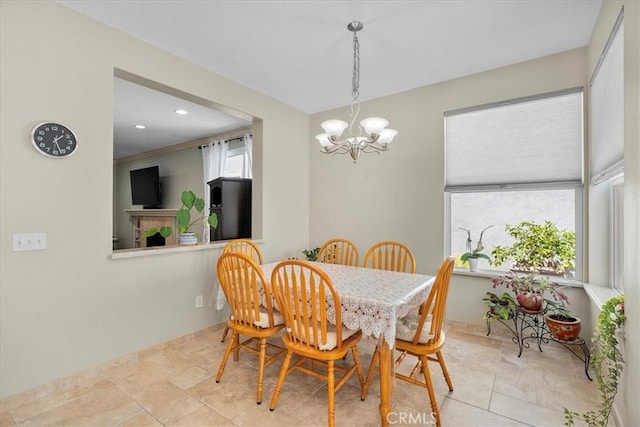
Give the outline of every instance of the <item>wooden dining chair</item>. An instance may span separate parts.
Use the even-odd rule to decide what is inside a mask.
[[[357,266],[359,261],[359,256],[357,248],[352,242],[344,238],[333,238],[323,243],[318,252],[317,261],[327,263]]]
[[[259,355],[257,391],[257,403],[260,404],[262,399],[264,370],[280,356],[284,355],[285,349],[267,342],[268,338],[279,332],[284,326],[282,317],[274,306],[269,284],[264,275],[260,266],[244,254],[231,252],[221,254],[217,264],[218,275],[223,291],[231,309],[231,315],[227,321],[227,325],[232,332],[232,336],[227,346],[217,373],[216,382],[220,382],[230,354],[234,352],[234,361],[239,361],[239,350],[245,350],[251,353]],[[243,341],[239,340],[241,335],[250,337]],[[267,351],[268,348],[276,352],[270,355]]]
[[[396,372],[395,377],[404,381],[427,388],[432,411],[435,418],[437,426],[441,426],[439,411],[427,360],[438,362],[450,391],[453,391],[453,386],[441,351],[445,342],[445,335],[443,331],[444,315],[450,280],[455,261],[454,257],[447,257],[441,265],[426,301],[416,310],[398,321],[396,332],[395,349],[402,353],[396,361],[396,368],[401,364],[406,355],[417,356],[418,362],[410,374],[406,375]],[[379,352],[376,347],[367,375],[361,398],[365,398],[373,376],[373,372],[377,367]],[[415,377],[420,370],[424,377],[424,383]]]
[[[272,397],[270,409],[275,409],[286,375],[294,369],[327,381],[328,387],[328,426],[335,426],[335,393],[343,386],[353,373],[357,372],[361,386],[365,383],[357,349],[357,345],[362,336],[362,331],[349,330],[342,325],[340,298],[334,287],[333,282],[321,268],[307,262],[298,260],[288,260],[278,264],[272,272],[271,284],[286,326],[286,334],[282,337],[287,353]],[[350,349],[355,363],[351,366],[341,363],[337,366],[334,361],[343,359],[348,353]],[[290,366],[293,354],[299,355],[298,360]],[[336,381],[336,371],[342,374]],[[324,370],[320,372],[317,365],[322,365]]]
[[[402,243],[394,241],[381,241],[372,245],[365,254],[363,266],[371,268],[393,271],[415,273],[415,259],[413,253],[407,246]]]
[[[245,254],[246,255],[253,260],[256,264],[261,265],[263,264],[263,259],[261,251],[257,244],[252,241],[248,239],[236,239],[227,243],[223,249],[223,253],[233,252]],[[229,331],[229,327],[225,325],[221,338],[221,342],[225,341]]]

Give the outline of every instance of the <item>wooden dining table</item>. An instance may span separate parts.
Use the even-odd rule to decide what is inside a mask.
[[[352,330],[362,330],[363,334],[377,338],[380,352],[380,401],[379,410],[382,426],[389,426],[388,418],[392,408],[395,381],[393,354],[397,321],[422,304],[426,299],[435,280],[434,276],[324,263],[312,263],[325,271],[331,279],[340,297],[342,324]],[[266,277],[270,280],[272,272],[278,262],[261,265]],[[335,314],[333,320],[329,315],[329,321],[335,324]]]

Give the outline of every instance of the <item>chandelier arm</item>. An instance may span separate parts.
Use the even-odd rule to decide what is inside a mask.
[[[357,133],[356,131],[355,133],[353,128],[356,121],[359,115],[360,109],[360,105],[359,101],[356,100],[358,99],[354,99],[354,100],[351,104],[351,120],[349,126],[349,132],[350,132],[352,136],[360,136],[362,133],[362,129],[360,125],[357,126]],[[355,108],[355,114],[354,111],[354,106]]]
[[[362,151],[368,153],[372,153],[374,152],[379,154],[379,152],[384,151],[388,151],[391,147],[388,146],[391,144],[381,145],[380,145],[376,143],[367,143],[362,149]],[[373,150],[368,150],[368,149],[372,149]]]
[[[330,147],[321,147],[320,151],[327,154],[344,154],[348,152],[348,147],[343,144],[334,144],[334,146]],[[340,153],[340,149],[345,150],[341,152]]]

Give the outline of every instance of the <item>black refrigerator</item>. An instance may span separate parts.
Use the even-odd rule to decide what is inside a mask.
[[[218,227],[210,231],[210,241],[225,240],[230,240],[240,238],[251,238],[251,223],[252,211],[251,207],[252,193],[252,183],[251,179],[221,177],[208,182],[210,194],[210,213],[216,213],[218,218]]]

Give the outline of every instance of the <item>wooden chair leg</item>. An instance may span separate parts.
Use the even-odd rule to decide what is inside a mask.
[[[356,344],[350,349],[352,349],[352,353],[354,360],[355,365],[356,363],[356,370],[361,388],[363,387],[365,382],[362,367],[359,356],[359,355]]]
[[[422,370],[425,380],[432,410],[432,414],[436,421],[436,426],[441,427],[439,411],[431,377],[428,365],[426,356],[421,356],[420,358],[422,366]]]
[[[362,386],[361,400],[364,401],[368,392],[369,387],[373,378],[374,372],[378,365],[379,353],[378,347],[376,346],[375,350],[372,356],[365,381],[363,387]]]
[[[231,353],[234,349],[235,335],[236,337],[237,333],[233,332],[231,341],[228,344],[226,348],[224,353],[223,358],[219,367],[216,379],[216,383],[219,383],[223,374],[226,364]]]
[[[436,356],[441,368],[446,382],[449,388],[449,391],[454,391],[451,379],[447,369],[446,366],[443,355],[442,355],[441,351],[436,352]]]
[[[327,377],[328,387],[328,427],[335,427],[335,375],[334,360],[329,360],[328,363]]]
[[[284,380],[288,370],[289,364],[293,354],[292,352],[288,350],[287,354],[283,363],[278,379],[276,386],[273,393],[270,406],[270,410],[272,411],[275,409]]]
[[[221,338],[221,342],[223,342],[225,341],[229,331],[229,327],[227,326],[225,326],[225,327],[222,334]]]
[[[258,373],[257,396],[257,405],[261,404],[263,389],[263,384],[264,368],[266,356],[266,350],[267,344],[266,337],[262,337],[260,340],[259,364],[258,369]]]
[[[239,360],[240,342],[240,336],[239,334],[234,332],[232,336],[232,340],[234,344],[234,361],[238,361]]]

